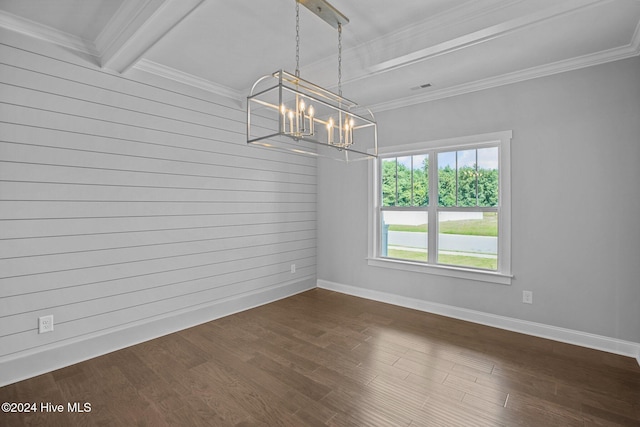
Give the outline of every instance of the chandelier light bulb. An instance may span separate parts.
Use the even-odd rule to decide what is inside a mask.
[[[327,126],[328,142],[329,144],[333,144],[333,133],[334,121],[332,117],[328,120]]]
[[[294,125],[293,121],[294,117],[294,112],[290,110],[288,113],[289,121],[289,130],[293,135],[294,129]]]
[[[281,104],[280,108],[281,116],[281,132],[286,132],[286,109],[284,104]]]
[[[312,135],[314,134],[314,109],[312,105],[310,105],[308,109],[309,125],[309,134]]]

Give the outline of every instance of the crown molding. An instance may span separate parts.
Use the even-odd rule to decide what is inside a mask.
[[[27,36],[42,40],[92,56],[99,57],[100,53],[93,42],[52,28],[24,18],[11,14],[5,11],[0,10],[0,26],[13,31],[27,35]]]
[[[400,108],[474,92],[561,73],[629,58],[640,55],[640,37],[636,36],[634,41],[628,45],[553,63],[479,80],[439,90],[435,90],[403,98],[371,105],[368,107],[375,113]]]
[[[246,94],[223,85],[216,84],[209,80],[198,77],[175,69],[167,66],[144,59],[140,59],[133,67],[133,68],[180,83],[197,88],[232,100],[241,105]]]
[[[637,55],[640,55],[640,21],[639,21],[632,38],[630,45],[632,49],[634,49]]]

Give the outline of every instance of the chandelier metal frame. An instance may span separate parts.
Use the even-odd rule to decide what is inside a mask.
[[[300,154],[333,158],[338,160],[349,161],[377,158],[377,124],[371,111],[342,96],[342,26],[350,21],[324,0],[296,0],[296,69],[295,74],[280,70],[262,77],[255,82],[247,99],[247,144]],[[338,94],[301,78],[299,68],[299,7],[300,3],[338,30]],[[275,84],[267,84],[275,79]]]

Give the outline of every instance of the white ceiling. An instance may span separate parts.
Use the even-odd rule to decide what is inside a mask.
[[[640,51],[640,0],[330,0],[350,21],[343,29],[343,92],[345,96],[378,111],[477,90],[639,55]],[[281,68],[293,72],[295,68],[295,0],[0,0],[0,26],[41,38],[95,56],[103,67],[125,73],[133,67],[184,82],[242,102],[256,79]],[[300,12],[300,53],[301,77],[334,90],[337,82],[337,31],[302,6]],[[429,88],[417,88],[429,82]]]

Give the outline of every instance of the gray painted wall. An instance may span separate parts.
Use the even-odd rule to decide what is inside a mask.
[[[316,159],[271,152],[246,145],[244,108],[231,102],[169,81],[158,81],[137,71],[137,79],[104,72],[88,60],[64,49],[2,30],[0,81],[0,329],[0,384],[16,379],[7,362],[29,356],[33,374],[46,368],[48,359],[38,360],[37,353],[56,348],[67,353],[66,345],[90,340],[98,353],[115,349],[116,345],[97,344],[94,338],[197,311],[198,322],[247,308],[315,285],[316,253]],[[145,340],[188,324],[183,321],[167,321],[152,332],[133,333],[119,345]],[[54,333],[37,333],[37,317],[54,314]],[[65,354],[56,364],[77,361],[74,354]],[[289,272],[295,262],[296,274]]]
[[[512,129],[512,268],[515,278],[509,286],[371,267],[367,266],[367,165],[320,161],[318,173],[318,279],[529,321],[640,343],[640,111],[640,57],[634,58],[377,114],[380,147]],[[522,304],[522,290],[533,290],[534,305]]]

